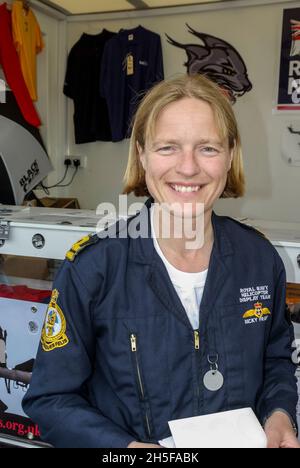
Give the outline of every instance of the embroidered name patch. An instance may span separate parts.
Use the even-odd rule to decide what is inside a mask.
[[[242,288],[240,290],[240,295],[239,302],[242,303],[252,302],[259,301],[264,301],[269,300],[271,299],[271,295],[269,293],[269,289],[268,285],[263,285],[261,286]]]
[[[254,308],[247,311],[243,316],[246,325],[259,322],[264,322],[268,319],[271,314],[270,310],[265,307],[264,308],[262,302],[258,302],[254,304]]]

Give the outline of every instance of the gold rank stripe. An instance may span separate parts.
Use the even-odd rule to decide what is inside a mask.
[[[76,259],[75,258],[84,248],[93,243],[92,236],[93,235],[89,235],[84,237],[72,246],[70,250],[66,253],[66,259],[72,262]]]

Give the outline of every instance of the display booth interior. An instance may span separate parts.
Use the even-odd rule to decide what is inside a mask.
[[[258,1],[243,4],[238,13],[235,28],[229,16],[233,2],[220,1],[163,2],[152,16],[137,9],[161,2],[119,1],[120,11],[113,13],[106,1],[100,16],[93,11],[78,11],[85,2],[74,2],[70,11],[65,10],[67,1],[0,1],[0,447],[44,448],[49,446],[42,441],[38,425],[25,414],[22,408],[22,399],[28,390],[52,291],[53,281],[71,246],[77,245],[79,240],[107,227],[95,209],[98,203],[116,200],[122,189],[122,178],[127,160],[131,122],[141,98],[155,84],[168,77],[184,73],[204,73],[220,85],[244,122],[243,136],[247,147],[246,169],[250,175],[250,202],[233,201],[231,206],[239,213],[234,218],[259,230],[270,240],[282,258],[287,272],[286,311],[294,326],[299,395],[298,420],[300,424],[300,222],[275,221],[278,207],[269,208],[274,196],[273,205],[299,207],[299,188],[300,134],[299,103],[287,103],[300,77],[300,7],[283,15],[285,32],[292,35],[289,43],[289,59],[295,62],[289,69],[296,73],[282,79],[284,56],[282,52],[278,103],[269,82],[261,84],[271,35],[277,16],[258,24],[261,34],[268,37],[258,50],[252,51],[253,27],[250,36],[239,44],[238,37],[246,35],[248,18],[266,18],[272,1],[266,0],[261,8]],[[285,174],[292,183],[283,184],[286,199],[283,205],[280,190],[271,190]],[[30,57],[23,49],[26,34],[31,27],[34,34],[26,46],[32,48]],[[293,117],[282,115],[274,122],[275,114],[288,109],[294,111]],[[60,319],[56,313],[50,326],[54,333]],[[210,13],[210,25],[217,25],[211,34],[205,22]],[[164,10],[175,5],[179,8],[168,16]],[[275,11],[281,18],[284,2]],[[282,94],[282,81],[291,92]],[[196,5],[202,4],[203,10],[192,9]],[[263,220],[262,212],[268,213],[268,220]],[[267,103],[262,110],[259,106],[262,100]],[[272,55],[272,73],[276,60]],[[250,136],[246,127],[254,127]],[[249,217],[240,215],[249,209]],[[288,43],[283,32],[283,44]],[[274,170],[269,170],[267,164],[273,165]],[[235,34],[224,34],[234,29]]]

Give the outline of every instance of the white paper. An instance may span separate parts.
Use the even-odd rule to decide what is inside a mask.
[[[158,441],[159,445],[160,445],[165,448],[176,448],[175,445],[173,437],[169,437]]]
[[[169,421],[169,425],[175,444],[176,448],[267,448],[267,438],[260,424],[251,408],[244,408],[246,409],[236,410],[208,415]]]

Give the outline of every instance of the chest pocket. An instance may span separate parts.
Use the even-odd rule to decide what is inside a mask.
[[[135,400],[139,404],[140,420],[140,427],[142,427],[142,436],[144,441],[154,441],[161,437],[168,429],[167,421],[170,420],[171,389],[170,384],[169,354],[168,333],[168,322],[167,317],[154,316],[146,318],[123,321],[124,331],[126,328],[126,345],[129,355],[131,370],[131,384],[134,388]]]
[[[136,386],[140,404],[141,412],[145,433],[148,440],[151,440],[153,435],[152,420],[149,401],[141,364],[141,357],[139,351],[139,342],[137,334],[138,333],[132,332],[129,337],[133,370],[134,376],[135,376]]]
[[[264,357],[272,322],[272,313],[270,304],[266,304],[257,303],[255,308],[254,303],[242,304],[237,304],[224,307],[221,319],[221,332],[224,345],[228,387],[228,402],[230,407],[238,407],[242,405],[248,405],[252,404],[258,389],[263,380]]]

